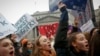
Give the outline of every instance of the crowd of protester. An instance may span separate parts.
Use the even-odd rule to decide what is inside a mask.
[[[38,37],[37,36],[37,40],[36,38],[34,42],[33,42],[30,40],[26,38],[23,38],[20,42],[16,42],[15,38],[16,39],[17,38],[16,34],[11,34],[7,36],[4,38],[0,39],[0,56],[100,56],[100,30],[99,26],[97,29],[96,27],[94,28],[89,32],[81,32],[81,31],[77,26],[78,22],[76,21],[75,20],[75,25],[71,26],[70,26],[68,22],[69,20],[68,15],[68,11],[66,10],[67,6],[61,2],[58,5],[58,7],[61,12],[61,17],[59,21],[59,24],[56,34],[53,38],[53,41],[52,38],[50,42],[50,39],[46,36],[42,35]]]

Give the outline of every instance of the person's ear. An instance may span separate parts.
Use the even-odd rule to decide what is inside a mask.
[[[76,47],[76,43],[74,42],[72,42],[72,46],[75,47]]]

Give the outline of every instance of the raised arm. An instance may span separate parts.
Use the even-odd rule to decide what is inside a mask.
[[[58,56],[66,56],[67,54],[66,53],[68,50],[68,43],[67,39],[66,35],[67,37],[68,25],[68,10],[67,12],[65,4],[61,3],[58,5],[58,6],[62,14],[61,13],[61,17],[59,23],[58,29],[55,37],[55,42],[54,47],[56,51],[57,55]]]

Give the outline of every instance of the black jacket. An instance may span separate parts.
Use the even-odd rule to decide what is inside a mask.
[[[74,49],[70,49],[70,47],[68,45],[67,33],[68,29],[68,19],[69,21],[68,17],[68,13],[65,7],[63,7],[59,10],[62,12],[60,22],[59,20],[59,24],[57,32],[55,38],[55,42],[54,46],[57,56],[86,56],[84,52],[80,53],[76,53],[78,52],[74,51]]]
[[[13,42],[12,40],[15,50],[15,56],[22,56],[19,50],[20,48],[20,44],[17,42]]]

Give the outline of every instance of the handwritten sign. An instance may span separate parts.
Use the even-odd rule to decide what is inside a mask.
[[[28,14],[23,15],[20,19],[19,19],[15,25],[15,26],[17,29],[16,33],[18,37],[17,36],[17,41],[19,41],[32,29],[38,25],[38,23],[35,18],[34,18]]]

